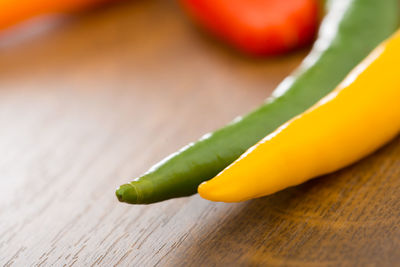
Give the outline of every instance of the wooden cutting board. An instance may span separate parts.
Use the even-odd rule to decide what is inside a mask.
[[[183,15],[174,1],[157,0],[129,2],[93,12],[65,22],[50,30],[30,38],[0,39],[0,175],[0,265],[11,266],[241,266],[273,265],[306,266],[394,266],[400,263],[400,137],[373,155],[344,170],[267,197],[238,204],[225,204],[208,202],[196,196],[172,200],[148,206],[134,206],[118,203],[114,195],[117,186],[144,172],[150,166],[189,142],[259,105],[282,79],[294,69],[308,51],[303,51],[284,57],[266,60],[255,60],[241,56],[197,32]]]

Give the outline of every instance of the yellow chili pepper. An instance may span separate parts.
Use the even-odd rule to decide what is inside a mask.
[[[378,47],[357,67],[346,78],[336,89],[307,111],[291,120],[263,139],[244,154],[214,178],[200,185],[198,191],[203,198],[214,201],[237,202],[268,195],[291,186],[297,185],[315,177],[333,172],[355,162],[376,150],[400,133],[400,30],[389,39]]]

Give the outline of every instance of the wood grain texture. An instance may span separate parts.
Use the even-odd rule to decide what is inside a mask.
[[[155,0],[129,2],[91,13],[61,24],[49,32],[0,48],[0,184],[0,265],[9,266],[239,266],[273,265],[300,266],[394,266],[400,263],[400,137],[373,155],[344,170],[270,196],[238,204],[211,203],[196,196],[172,200],[148,206],[131,206],[117,202],[113,192],[117,186],[142,173],[151,165],[187,143],[259,105],[282,79],[299,63],[305,52],[300,52],[283,58],[261,61],[246,59],[207,39],[193,29],[180,12],[174,1]]]

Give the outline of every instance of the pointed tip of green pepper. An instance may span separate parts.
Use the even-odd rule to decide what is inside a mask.
[[[125,185],[121,185],[116,191],[116,195],[119,201],[133,204],[137,204],[139,203],[138,200],[139,200],[137,190],[132,184],[123,184]]]

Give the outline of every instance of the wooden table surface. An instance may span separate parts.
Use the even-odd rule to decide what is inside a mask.
[[[167,201],[152,205],[135,206],[119,203],[113,193],[117,186],[142,173],[150,166],[189,142],[259,105],[285,76],[292,71],[305,55],[306,51],[271,60],[254,60],[243,57],[210,40],[195,30],[182,14],[174,1],[157,0],[143,1],[138,0],[101,9],[64,22],[44,33],[10,43],[3,37],[0,52],[0,177],[0,265],[11,266],[216,266],[279,265],[302,266],[399,266],[400,259],[400,137],[373,155],[344,170],[264,198],[237,204],[212,203],[195,196]]]

